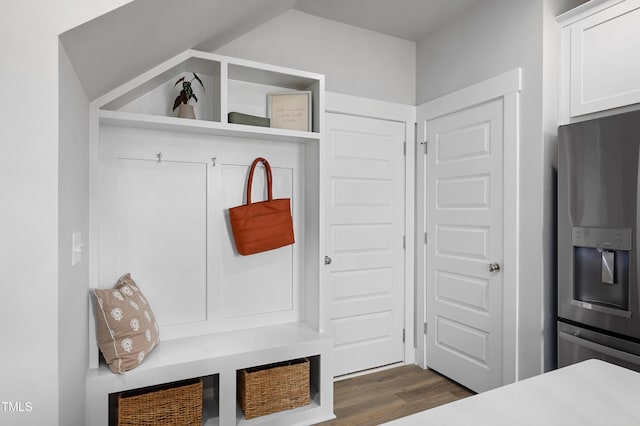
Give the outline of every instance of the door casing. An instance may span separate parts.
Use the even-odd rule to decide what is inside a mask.
[[[427,368],[426,337],[428,326],[426,319],[426,285],[430,284],[425,282],[426,261],[425,218],[429,212],[425,211],[425,163],[424,158],[426,141],[426,123],[431,120],[502,97],[504,106],[503,121],[504,148],[503,155],[504,168],[503,241],[504,252],[503,261],[503,384],[511,383],[517,380],[518,328],[518,310],[519,258],[518,249],[519,161],[519,98],[522,85],[522,71],[520,67],[507,72],[419,105],[416,112],[417,121],[416,186],[416,221],[415,225],[416,241],[415,253],[416,257],[416,329],[424,332],[416,338],[416,362],[423,368]]]
[[[415,130],[416,106],[405,105],[331,92],[325,92],[325,111],[329,112],[387,120],[405,122],[406,155],[405,160],[405,186],[404,190],[405,206],[405,257],[404,274],[405,278],[404,305],[405,340],[404,345],[404,364],[412,364],[416,363],[415,354],[415,341],[416,331],[414,327],[415,323],[415,217]],[[324,329],[329,330],[328,322]],[[347,378],[352,376],[346,375],[340,378]],[[323,309],[327,309],[325,300]]]

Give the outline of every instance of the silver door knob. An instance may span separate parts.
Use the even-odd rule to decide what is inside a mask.
[[[492,272],[496,272],[500,271],[500,265],[496,262],[489,264],[489,271]]]
[[[324,264],[326,265],[330,265],[332,263],[332,259],[328,256],[325,256],[324,259]]]

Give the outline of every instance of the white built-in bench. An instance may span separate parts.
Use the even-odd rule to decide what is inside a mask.
[[[269,424],[306,425],[334,418],[332,410],[333,388],[330,374],[319,374],[330,370],[333,344],[331,337],[325,333],[320,333],[303,322],[299,322],[162,341],[139,367],[122,375],[112,373],[105,364],[89,369],[87,377],[87,425],[92,426],[107,426],[109,418],[109,394],[197,377],[217,376],[217,388],[212,392],[205,393],[203,424],[209,425]],[[236,372],[241,369],[304,357],[310,360],[310,382],[312,402],[309,406],[248,420],[244,419],[236,403]]]

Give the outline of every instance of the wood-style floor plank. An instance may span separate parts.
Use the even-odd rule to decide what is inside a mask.
[[[414,365],[408,365],[334,382],[334,411],[337,419],[319,424],[323,426],[343,426],[376,425],[463,398],[475,394],[469,390],[432,370],[424,370]]]

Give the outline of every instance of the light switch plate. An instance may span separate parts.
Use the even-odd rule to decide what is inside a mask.
[[[73,267],[74,266],[81,262],[82,258],[82,251],[83,246],[81,232],[73,232],[72,235],[72,259],[71,263]]]

